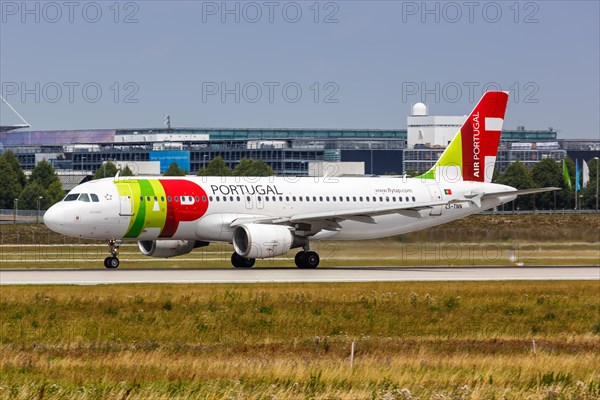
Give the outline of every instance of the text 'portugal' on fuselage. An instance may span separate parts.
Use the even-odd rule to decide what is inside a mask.
[[[233,243],[232,265],[240,268],[253,266],[256,260],[282,255],[294,248],[299,248],[294,261],[299,268],[316,268],[319,263],[319,255],[310,249],[310,242],[321,240],[360,240],[397,235],[438,225],[512,201],[518,195],[552,190],[556,188],[517,190],[508,186],[491,183],[508,97],[506,92],[486,92],[432,169],[417,178],[395,177],[259,177],[115,177],[91,181],[77,186],[60,202],[51,207],[44,215],[44,223],[53,231],[79,238],[108,240],[111,255],[104,260],[105,268],[116,268],[119,264],[118,253],[121,240],[137,240],[142,253],[149,256],[166,258],[185,254],[210,242]]]

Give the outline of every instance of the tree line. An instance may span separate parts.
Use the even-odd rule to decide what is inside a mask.
[[[249,158],[244,158],[232,169],[226,164],[222,157],[218,156],[199,170],[196,175],[199,176],[270,176],[274,175],[273,169],[266,163],[262,160],[256,160]],[[93,179],[98,179],[113,176],[117,173],[118,169],[114,163],[110,162],[105,162],[95,174]],[[184,176],[189,175],[189,172],[179,167],[178,163],[172,162],[169,167],[162,175],[165,176]],[[127,165],[121,172],[119,176],[130,176],[134,175]]]
[[[38,163],[32,171],[29,177],[25,175],[18,160],[10,150],[4,152],[0,158],[0,170],[2,173],[2,180],[0,186],[0,208],[7,209],[12,209],[15,205],[15,199],[18,199],[18,208],[23,209],[34,210],[38,208],[38,201],[40,209],[46,209],[63,198],[64,194],[61,182],[58,177],[51,164],[45,160]]]
[[[274,171],[270,166],[262,160],[256,160],[249,158],[242,158],[238,164],[232,169],[226,164],[222,157],[217,156],[205,166],[204,166],[197,172],[196,176],[274,176]],[[187,171],[180,168],[176,163],[172,163],[168,169],[163,175],[166,176],[182,176],[187,174]]]
[[[563,172],[562,163],[549,158],[543,160],[528,168],[520,161],[516,161],[509,165],[503,173],[495,173],[493,182],[508,185],[520,189],[548,187],[557,187],[562,189],[555,192],[549,192],[532,195],[520,196],[514,203],[515,209],[524,210],[550,210],[575,209],[575,181],[576,169],[574,160],[567,157],[565,161],[571,186],[568,184]],[[595,209],[596,205],[597,166],[598,160],[590,160],[588,164],[590,172],[590,180],[587,185],[578,192],[578,209]],[[504,205],[505,209],[508,210],[509,205]]]

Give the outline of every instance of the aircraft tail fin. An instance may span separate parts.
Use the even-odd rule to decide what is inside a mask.
[[[499,144],[501,132],[508,100],[508,92],[496,91],[498,92],[486,92],[477,104],[451,142],[433,167],[427,172],[417,178],[450,181],[464,180],[468,181],[491,182]]]

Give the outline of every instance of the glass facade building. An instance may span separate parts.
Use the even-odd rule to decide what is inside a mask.
[[[243,158],[262,159],[271,166],[277,175],[307,175],[309,161],[363,161],[366,174],[400,174],[410,171],[421,171],[429,169],[443,152],[443,148],[407,148],[407,129],[348,129],[344,130],[320,129],[230,129],[188,128],[158,129],[82,130],[58,131],[22,131],[18,130],[0,133],[0,151],[10,149],[15,153],[25,170],[30,170],[42,159],[49,160],[57,170],[81,172],[95,171],[106,161],[134,162],[138,161],[165,160],[176,151],[179,156],[187,157],[180,167],[187,169],[193,174],[217,156],[221,156],[232,169]],[[512,161],[519,160],[529,165],[548,157],[559,160],[567,156],[567,151],[587,149],[600,150],[600,141],[582,141],[585,145],[579,145],[577,141],[560,141],[555,130],[528,130],[520,129],[503,131],[497,161],[498,168],[503,171]]]

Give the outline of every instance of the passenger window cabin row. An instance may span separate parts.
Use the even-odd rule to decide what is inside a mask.
[[[198,196],[192,197],[194,196],[175,196],[172,198],[171,196],[167,196],[167,202],[180,202],[185,203],[189,203],[200,202],[200,197]],[[154,202],[158,201],[158,196],[140,196],[140,201],[143,202],[145,201],[150,203],[153,199]],[[163,202],[165,201],[165,197],[160,195],[160,201]],[[202,196],[202,202],[206,202],[207,200],[206,196]]]
[[[276,202],[296,202],[296,201],[309,203],[324,202],[354,203],[358,202],[365,203],[393,203],[406,201],[407,202],[411,201],[416,202],[416,198],[407,196],[403,197],[399,196],[384,196],[312,196],[262,196],[258,195],[257,202]],[[207,197],[191,196],[166,196],[167,202],[178,202],[191,204],[201,202],[206,203]],[[63,199],[66,201],[99,202],[99,198],[96,194],[78,193],[69,194]],[[207,201],[226,202],[242,201],[240,196],[209,196]],[[155,202],[159,201],[159,196],[140,196],[140,202]],[[252,202],[251,196],[247,196],[245,201]],[[160,201],[164,203],[165,197],[160,195]]]
[[[291,202],[289,201],[296,202],[296,201],[309,203],[324,202],[354,203],[358,202],[375,203],[404,202],[402,201],[410,202],[411,200],[416,203],[416,198],[407,196],[403,198],[394,196],[391,197],[387,196],[337,196],[257,196],[257,201],[260,202],[264,201],[267,202]],[[229,201],[232,202],[236,201],[240,202],[241,200],[240,196],[215,196],[214,200],[218,202],[222,201],[225,202]],[[250,203],[253,199],[248,195],[245,200]],[[209,201],[213,202],[213,196],[209,196]]]

